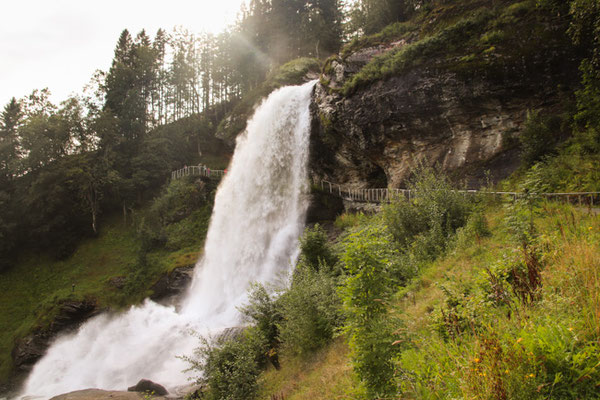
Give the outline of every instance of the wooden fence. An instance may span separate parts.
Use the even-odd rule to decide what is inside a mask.
[[[389,202],[394,198],[402,196],[409,200],[418,197],[418,193],[413,190],[403,189],[378,188],[364,189],[353,189],[331,182],[324,180],[314,183],[324,191],[342,198],[349,201],[375,203]],[[490,195],[500,197],[508,197],[514,200],[527,196],[531,196],[540,197],[548,199],[562,199],[568,202],[583,205],[587,205],[592,207],[600,203],[600,192],[583,192],[561,193],[530,193],[480,190],[455,190],[466,195]]]
[[[186,166],[176,171],[172,171],[171,175],[171,179],[174,180],[179,179],[185,176],[195,175],[200,176],[216,179],[220,179],[226,174],[226,170],[214,170],[202,165],[197,166]]]
[[[418,193],[413,190],[405,189],[378,188],[360,189],[354,189],[324,180],[313,182],[315,186],[319,187],[324,191],[348,201],[374,203],[383,203],[390,202],[393,198],[404,197],[408,200],[418,197]],[[561,199],[567,202],[582,205],[593,207],[600,204],[600,192],[532,193],[479,190],[455,190],[466,195],[490,195],[500,197],[508,197],[514,200],[527,196],[533,196],[549,199]],[[227,170],[214,170],[202,165],[196,166],[186,166],[171,173],[171,179],[173,180],[192,175],[208,177],[214,179],[221,179],[227,172]]]

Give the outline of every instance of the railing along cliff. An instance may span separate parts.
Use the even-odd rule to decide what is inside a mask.
[[[174,180],[181,178],[185,176],[195,175],[202,176],[215,179],[219,179],[223,177],[227,172],[227,170],[214,170],[202,165],[197,166],[186,166],[178,170],[172,171],[171,175],[171,179]]]
[[[394,198],[402,196],[409,200],[419,196],[415,190],[403,189],[377,188],[365,189],[353,189],[331,182],[324,180],[314,182],[315,186],[319,187],[324,191],[342,198],[349,201],[375,203],[389,202]],[[532,193],[501,191],[475,190],[456,190],[454,191],[468,195],[480,194],[485,195],[491,195],[499,197],[508,197],[514,200],[528,196],[542,197],[548,199],[553,199],[561,198],[569,202],[592,206],[596,205],[600,203],[600,192],[576,192],[554,193]]]

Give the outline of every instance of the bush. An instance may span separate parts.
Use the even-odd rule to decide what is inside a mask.
[[[457,229],[456,243],[458,248],[464,248],[469,246],[474,241],[479,244],[483,238],[491,236],[491,234],[486,217],[481,209],[477,209],[469,215],[466,224],[462,227]]]
[[[396,288],[394,281],[394,271],[397,267],[398,253],[391,243],[392,237],[383,225],[374,223],[346,237],[344,243],[345,251],[343,257],[344,265],[349,276],[340,291],[347,317],[346,331],[349,335],[350,344],[354,369],[366,387],[370,397],[394,393],[392,360],[394,356],[393,338],[394,326],[389,324],[387,305]]]
[[[183,357],[190,365],[189,371],[194,371],[200,374],[196,379],[197,383],[206,386],[205,399],[210,400],[250,400],[256,398],[258,391],[257,379],[260,372],[260,358],[265,349],[265,342],[258,331],[251,329],[247,329],[240,338],[233,339],[219,338],[212,342],[205,338],[201,338],[203,344],[196,349],[194,358]]]
[[[546,117],[541,115],[539,111],[528,111],[527,118],[524,129],[519,138],[521,144],[523,164],[527,167],[531,166],[537,161],[541,160],[546,155],[553,153],[562,135],[561,132],[562,119],[557,116],[550,116]]]
[[[312,228],[307,228],[300,240],[300,244],[301,254],[300,258],[302,263],[315,271],[319,271],[322,268],[327,272],[331,270],[337,261],[337,258],[328,244],[327,234],[319,224],[317,224]]]
[[[280,339],[286,349],[294,354],[305,355],[322,347],[331,341],[337,329],[341,326],[343,321],[341,307],[341,301],[337,295],[335,279],[322,270],[318,271],[300,262],[294,273],[291,287],[287,292],[283,293],[279,300],[281,307],[282,319],[279,325]]]
[[[450,236],[460,227],[464,226],[471,210],[471,202],[464,194],[453,190],[445,177],[431,169],[422,168],[417,170],[413,179],[408,185],[413,197],[411,201],[404,198],[399,198],[383,208],[383,218],[395,241],[404,252],[408,251],[411,246],[428,259],[439,255],[446,247]]]
[[[166,187],[160,196],[155,199],[137,227],[146,253],[160,247],[165,247],[170,250],[179,250],[196,244],[206,236],[213,205],[216,186],[213,181],[200,179],[196,177],[187,177],[172,181]]]
[[[264,286],[260,284],[253,284],[249,292],[249,303],[245,306],[241,307],[240,310],[247,320],[253,323],[255,327],[266,342],[268,347],[267,351],[261,359],[261,364],[264,366],[267,359],[271,362],[276,369],[279,369],[279,362],[278,351],[280,343],[279,332],[279,326],[283,320],[281,306],[281,302],[274,299],[272,294],[270,294]]]

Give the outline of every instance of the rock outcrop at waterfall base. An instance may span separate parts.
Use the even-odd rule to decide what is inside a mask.
[[[18,341],[12,351],[12,356],[15,367],[18,371],[25,372],[29,371],[33,366],[45,353],[51,341],[60,333],[65,333],[77,328],[82,323],[99,312],[96,301],[89,299],[81,301],[66,301],[61,304],[58,313],[48,327],[43,329],[39,329]]]
[[[108,400],[106,399],[115,400],[138,400],[147,399],[147,394],[138,392],[116,391],[109,391],[97,389],[87,389],[85,390],[81,390],[59,395],[50,399],[53,400]],[[157,400],[161,400],[165,398],[161,396],[153,396],[152,399]]]
[[[132,386],[127,389],[128,392],[134,392],[149,393],[153,395],[164,396],[168,394],[168,392],[165,387],[161,385],[150,380],[145,379],[141,379],[136,385]]]
[[[521,156],[515,140],[523,129],[528,110],[542,110],[549,112],[559,109],[566,93],[578,84],[577,57],[560,44],[566,37],[564,32],[551,32],[551,38],[524,37],[528,47],[511,52],[497,50],[490,56],[482,53],[480,62],[473,62],[468,48],[449,58],[444,48],[428,57],[382,79],[351,87],[353,77],[377,57],[401,51],[417,42],[419,37],[410,36],[405,40],[363,48],[328,60],[320,84],[316,86],[312,110],[313,120],[311,154],[311,168],[314,177],[347,184],[356,188],[381,187],[402,187],[416,165],[438,165],[455,179],[465,182],[471,187],[478,187],[489,178],[495,181],[506,177],[518,167]]]

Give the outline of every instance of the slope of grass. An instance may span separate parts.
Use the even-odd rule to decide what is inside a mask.
[[[598,366],[599,356],[597,344],[599,338],[600,270],[600,218],[569,206],[547,203],[541,205],[534,223],[539,233],[536,245],[540,278],[539,285],[532,289],[534,296],[529,302],[519,298],[518,286],[510,274],[503,277],[500,271],[508,266],[512,267],[524,254],[513,242],[504,222],[505,212],[496,212],[491,219],[499,222],[492,230],[494,236],[466,246],[432,265],[396,305],[404,311],[413,345],[398,360],[397,367],[401,377],[398,382],[405,398],[524,398],[597,398],[591,394],[597,392]]]
[[[114,215],[102,224],[98,237],[83,240],[72,255],[64,260],[57,260],[44,253],[32,253],[22,254],[19,261],[14,267],[0,275],[0,383],[7,382],[13,371],[11,354],[15,341],[38,329],[48,329],[63,302],[85,300],[95,303],[99,309],[119,310],[138,303],[151,294],[151,287],[160,277],[176,268],[194,264],[199,257],[208,226],[212,208],[214,182],[198,188],[193,178],[172,183],[154,203],[136,213],[133,221],[124,222],[122,216]],[[161,225],[153,221],[157,218],[153,213],[160,201],[167,202],[167,210],[173,219]],[[149,225],[155,230],[148,234]]]
[[[461,229],[446,254],[426,267],[408,286],[400,288],[390,306],[390,313],[401,316],[403,334],[408,344],[394,362],[398,399],[448,399],[455,398],[488,399],[597,398],[600,364],[600,217],[582,208],[554,202],[539,202],[524,211],[527,224],[532,217],[535,234],[525,248],[514,230],[515,208],[511,203],[487,205],[485,216],[491,235],[487,237],[477,237]],[[307,358],[283,356],[280,370],[269,369],[261,375],[261,399],[274,395],[289,399],[366,399],[352,368],[351,356],[344,337],[339,337],[335,342]],[[533,268],[530,273],[540,278],[524,285],[518,276],[519,268]],[[356,218],[343,218],[348,228]]]
[[[98,238],[84,240],[72,256],[62,261],[57,261],[43,254],[25,254],[13,268],[1,275],[0,286],[0,368],[0,379],[5,380],[12,369],[10,354],[15,339],[29,333],[33,327],[47,325],[55,313],[57,304],[64,300],[81,300],[85,298],[95,298],[100,307],[115,305],[115,291],[108,282],[111,277],[127,275],[127,265],[135,262],[136,253],[135,232],[131,226],[125,226],[120,218],[115,217],[103,227]]]
[[[287,400],[341,399],[351,399],[356,397],[355,389],[356,379],[349,363],[349,351],[344,337],[339,337],[329,346],[307,357],[284,355],[281,360],[281,370],[276,370],[272,368],[264,372],[259,380],[261,388],[258,398],[268,400],[274,395],[281,396]]]

